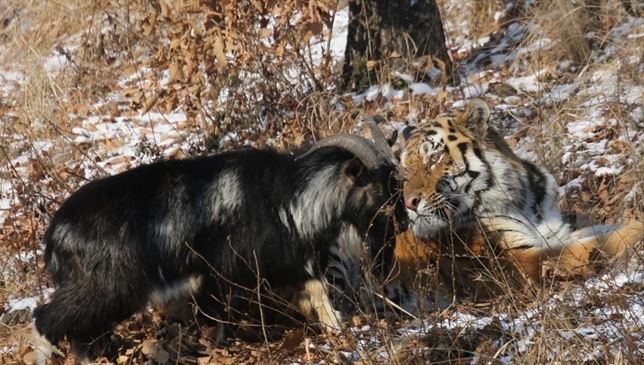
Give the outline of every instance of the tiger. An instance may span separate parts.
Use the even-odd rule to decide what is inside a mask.
[[[492,266],[511,273],[512,284],[542,281],[544,261],[555,258],[557,271],[573,275],[586,275],[595,251],[614,258],[644,237],[644,225],[640,216],[622,224],[596,225],[573,231],[558,209],[558,183],[547,169],[517,156],[500,134],[489,125],[491,110],[484,100],[476,98],[469,101],[464,112],[457,115],[444,115],[418,123],[416,127],[408,127],[403,131],[400,161],[406,176],[403,192],[411,229],[396,236],[395,253],[401,281],[410,283],[428,262],[435,264],[442,280],[452,290],[459,291],[466,287],[472,295],[486,298],[499,292],[491,283],[499,281],[494,278]]]

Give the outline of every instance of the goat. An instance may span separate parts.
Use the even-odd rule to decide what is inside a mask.
[[[56,344],[66,337],[72,345],[72,352],[81,359],[90,356],[89,343],[111,331],[113,325],[141,310],[150,302],[165,304],[179,298],[193,297],[200,308],[220,324],[226,320],[227,310],[241,304],[236,298],[244,294],[242,288],[257,288],[259,279],[273,289],[296,289],[295,304],[304,315],[332,331],[341,330],[340,320],[330,301],[324,272],[329,260],[329,251],[340,244],[363,244],[355,241],[367,235],[373,219],[384,214],[394,217],[403,229],[406,224],[406,212],[398,197],[401,185],[396,164],[382,137],[374,135],[375,143],[355,135],[337,135],[321,140],[306,152],[294,155],[250,148],[190,159],[158,162],[88,183],[70,196],[55,213],[44,236],[46,266],[56,289],[49,301],[34,310],[34,330],[38,358],[44,362]]]

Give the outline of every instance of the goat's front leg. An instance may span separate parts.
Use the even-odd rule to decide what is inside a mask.
[[[335,311],[329,298],[327,285],[323,279],[312,278],[305,282],[303,290],[300,292],[297,304],[302,312],[307,316],[311,318],[316,318],[324,327],[327,332],[339,332],[341,328],[339,313]]]

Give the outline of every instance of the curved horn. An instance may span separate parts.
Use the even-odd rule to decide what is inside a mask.
[[[389,160],[395,163],[396,159],[393,152],[386,139],[383,133],[377,125],[374,118],[371,117],[364,120],[364,121],[370,129],[376,148]]]
[[[324,147],[338,147],[344,149],[353,154],[369,169],[376,169],[382,162],[377,149],[369,140],[355,135],[344,135],[336,135],[325,138],[316,143],[306,152],[296,158],[298,160]]]

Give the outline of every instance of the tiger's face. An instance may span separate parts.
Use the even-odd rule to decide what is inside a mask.
[[[482,151],[472,131],[479,128],[486,123],[490,113],[486,104],[481,100],[476,99],[470,103],[464,114],[459,116],[443,116],[419,123],[417,128],[403,132],[404,146],[401,155],[401,163],[405,169],[407,180],[404,187],[405,203],[414,234],[418,237],[429,239],[435,238],[438,233],[453,226],[471,221],[478,202],[478,194],[489,187],[491,175],[489,171],[489,166],[482,156]]]

